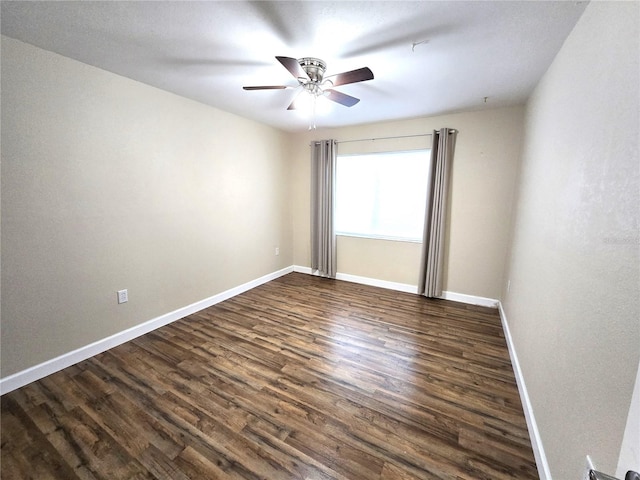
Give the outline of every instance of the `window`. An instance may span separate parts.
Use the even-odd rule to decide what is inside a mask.
[[[337,160],[335,228],[337,234],[410,241],[422,241],[430,156],[430,150],[353,155],[339,155]]]

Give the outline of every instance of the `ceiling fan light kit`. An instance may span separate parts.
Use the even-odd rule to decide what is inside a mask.
[[[294,58],[281,56],[274,57],[298,80],[298,86],[294,87],[285,85],[265,86],[244,86],[243,90],[267,90],[303,87],[300,93],[305,92],[312,97],[312,103],[315,108],[315,100],[321,96],[347,107],[351,107],[358,103],[360,99],[332,89],[333,87],[370,80],[374,78],[372,71],[367,67],[329,76],[325,79],[326,64],[323,60],[313,57]],[[292,110],[296,109],[297,96],[287,109]]]

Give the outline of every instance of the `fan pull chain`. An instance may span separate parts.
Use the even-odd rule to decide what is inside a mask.
[[[309,130],[315,130],[316,128],[316,120],[315,122],[316,114],[316,109],[317,95],[313,94],[312,97],[311,115],[311,119],[309,127]]]

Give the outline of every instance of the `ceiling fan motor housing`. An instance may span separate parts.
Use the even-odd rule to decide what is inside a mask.
[[[318,58],[308,57],[298,59],[298,62],[313,83],[321,83],[326,69],[326,63]]]

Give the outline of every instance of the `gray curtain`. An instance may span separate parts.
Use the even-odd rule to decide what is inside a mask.
[[[439,131],[434,130],[431,154],[431,168],[425,213],[425,222],[423,240],[423,244],[418,293],[430,297],[442,297],[444,251],[445,245],[444,241],[447,216],[447,199],[456,139],[457,131],[448,128],[444,128]]]
[[[336,278],[336,240],[334,222],[335,188],[337,153],[336,140],[323,140],[311,143],[311,267],[314,273],[327,277]]]

